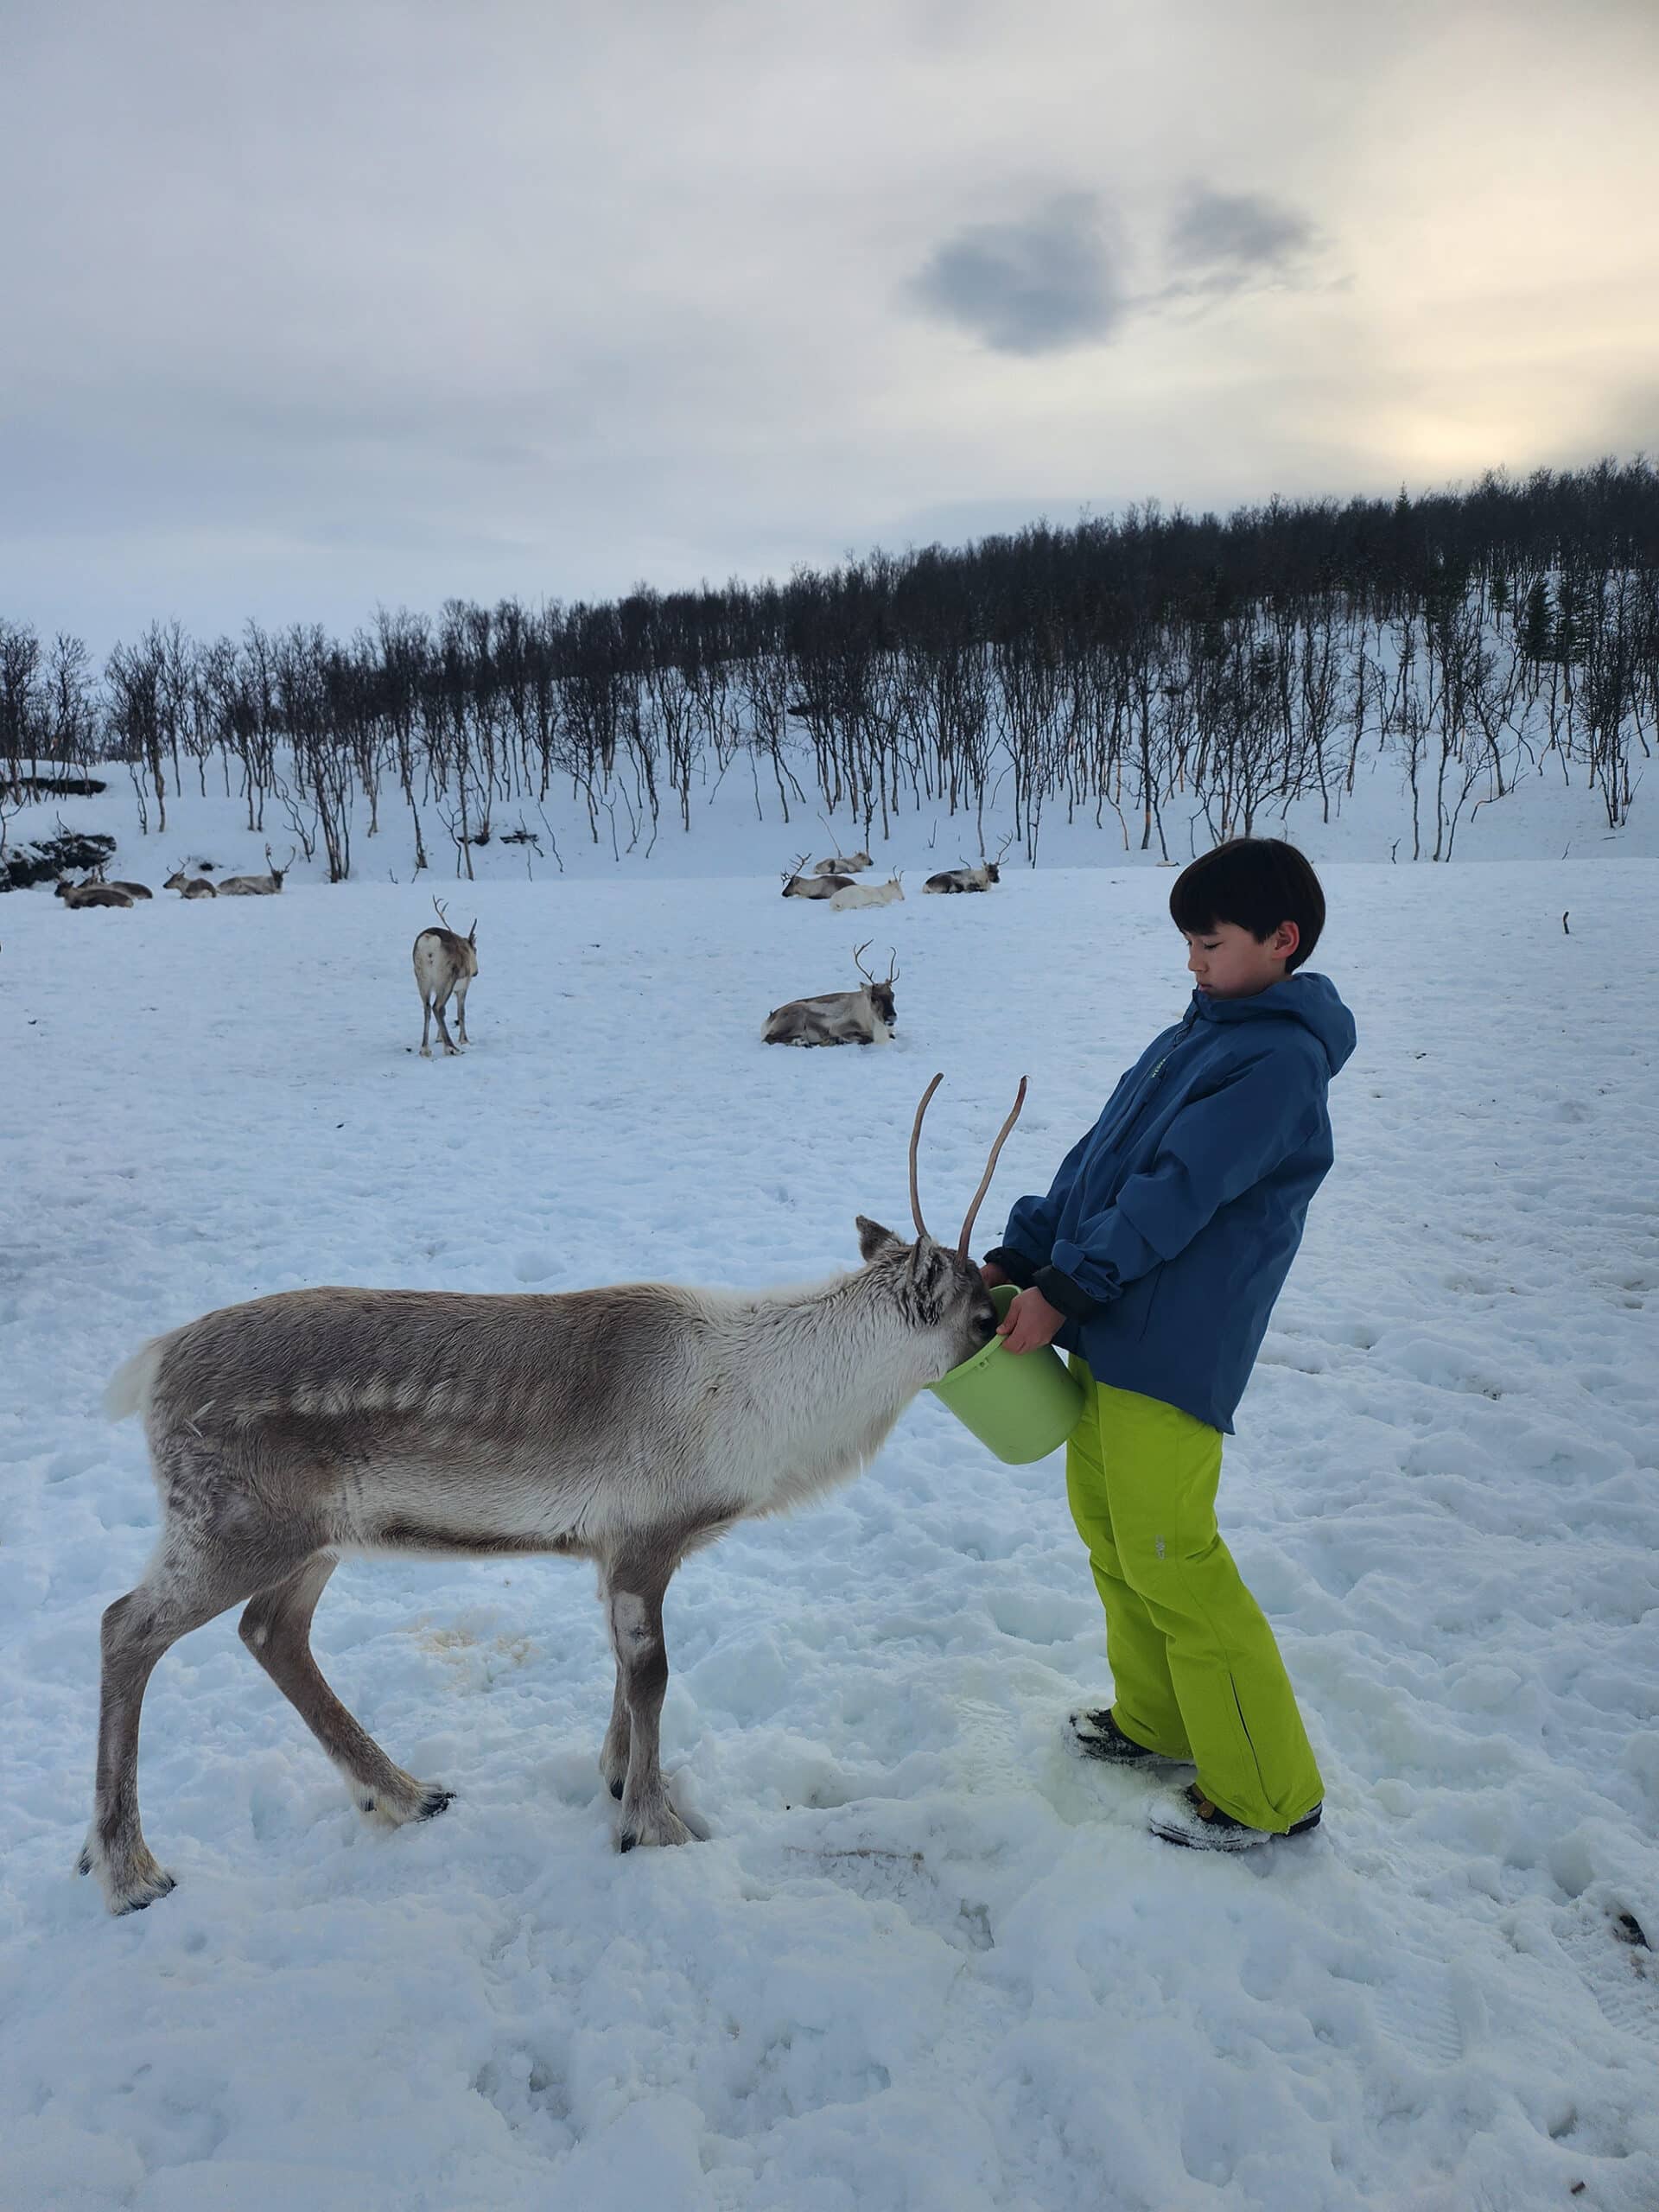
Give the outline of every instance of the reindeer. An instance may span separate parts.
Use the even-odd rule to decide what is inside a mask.
[[[743,1519],[793,1508],[852,1477],[875,1455],[912,1397],[990,1340],[996,1313],[969,1250],[973,1224],[1026,1093],[1023,1078],[952,1251],[927,1235],[917,1192],[917,1146],[936,1076],[917,1109],[910,1145],[914,1244],[861,1214],[856,1224],[862,1267],[814,1286],[740,1294],[649,1282],[547,1295],[313,1288],[276,1294],[212,1313],[143,1345],[113,1377],[104,1401],[111,1418],[143,1414],[162,1512],[162,1537],[142,1581],[104,1612],[96,1802],[79,1870],[96,1872],[112,1912],[145,1908],[175,1886],[144,1844],[137,1796],[137,1756],[143,1694],[154,1667],[178,1637],[242,1603],[241,1639],[299,1713],[344,1777],[359,1810],[392,1827],[442,1813],[453,1793],[396,1766],[333,1694],[308,1648],[311,1615],[342,1554],[512,1558],[539,1552],[594,1561],[617,1669],[612,1711],[598,1765],[619,1809],[617,1846],[679,1846],[708,1830],[671,1799],[659,1767],[659,1723],[668,1674],[663,1596],[682,1559]]]
[[[853,874],[873,865],[868,851],[860,851],[849,856],[836,855],[815,862],[813,873],[817,875],[837,874]],[[834,839],[836,834],[831,824],[820,811],[817,817],[824,828],[828,836]],[[868,835],[868,823],[867,820],[865,835]]]
[[[117,880],[108,887],[124,892],[134,901],[151,899],[154,894],[149,887],[138,882]],[[104,868],[101,864],[92,870],[86,880],[92,883],[104,884],[106,879]]]
[[[196,899],[217,896],[216,887],[205,877],[187,877],[181,864],[164,882],[162,888],[177,890],[184,899]]]
[[[855,1043],[861,1046],[890,1041],[896,1022],[893,988],[899,972],[890,958],[890,973],[880,982],[864,967],[861,956],[871,941],[866,941],[854,951],[855,965],[867,980],[860,988],[791,1001],[770,1012],[763,1027],[763,1042],[807,1046]]]
[[[931,893],[957,893],[983,892],[1000,881],[1000,863],[1013,841],[1011,835],[1002,842],[994,860],[982,861],[975,867],[962,866],[930,875],[924,885],[925,892]]]
[[[432,1057],[429,1039],[431,1020],[435,1013],[444,1054],[454,1055],[469,1042],[465,1026],[465,1001],[470,981],[477,976],[476,918],[465,938],[448,928],[446,907],[435,898],[433,902],[441,926],[423,930],[416,938],[413,948],[414,974],[424,1007],[421,1057]],[[451,1039],[445,1019],[445,1006],[453,992],[458,1013],[459,1046]]]
[[[877,907],[903,901],[902,871],[899,871],[885,883],[868,886],[854,883],[836,893],[830,903],[831,912],[842,912],[854,909]]]
[[[269,874],[263,875],[238,875],[224,878],[216,887],[218,895],[241,896],[270,896],[282,893],[286,874],[290,871],[298,848],[292,848],[282,868],[277,869],[272,860],[270,849],[268,843],[264,849]]]
[[[803,851],[782,874],[783,897],[809,899],[830,899],[840,890],[850,887],[853,878],[841,874],[816,874],[803,876],[799,872],[809,856]]]
[[[54,887],[54,894],[73,909],[100,907],[108,908],[131,908],[137,902],[125,888],[86,880],[79,885],[71,884],[66,876],[59,876]]]

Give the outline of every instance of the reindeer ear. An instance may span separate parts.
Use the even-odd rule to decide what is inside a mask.
[[[855,1218],[861,1257],[867,1262],[873,1261],[879,1254],[891,1247],[899,1245],[902,1241],[889,1229],[861,1214]]]
[[[910,1252],[909,1270],[918,1298],[929,1306],[936,1306],[943,1301],[951,1272],[951,1259],[931,1236],[920,1235]]]

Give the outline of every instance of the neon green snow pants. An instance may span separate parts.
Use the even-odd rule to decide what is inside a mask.
[[[1108,1659],[1115,1686],[1114,1716],[1123,1734],[1150,1750],[1197,1764],[1198,1787],[1222,1811],[1252,1827],[1282,1833],[1322,1801],[1323,1784],[1273,1632],[1218,1535],[1214,1509],[1222,1459],[1222,1433],[1161,1401],[1096,1382],[1084,1362],[1074,1355],[1069,1364],[1087,1393],[1084,1413],[1067,1445],[1067,1487],[1072,1515],[1085,1544],[1106,1617]]]

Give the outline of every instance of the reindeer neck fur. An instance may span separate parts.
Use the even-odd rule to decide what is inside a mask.
[[[871,1027],[873,1042],[881,1044],[888,1043],[892,1040],[893,1031],[877,1007],[868,985],[861,987],[855,995],[860,1001]]]
[[[933,1332],[914,1325],[898,1265],[879,1263],[824,1281],[733,1300],[715,1325],[728,1344],[746,1402],[734,1408],[760,1492],[748,1510],[762,1514],[783,1510],[856,1473],[879,1450],[910,1400],[940,1371]],[[754,1457],[757,1423],[765,1432],[764,1459]]]

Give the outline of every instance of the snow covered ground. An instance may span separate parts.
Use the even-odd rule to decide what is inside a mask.
[[[1010,871],[997,893],[842,916],[779,899],[777,826],[730,831],[726,874],[512,880],[447,887],[452,921],[480,917],[467,1057],[423,1063],[408,950],[433,884],[291,882],[282,899],[71,913],[41,891],[0,899],[0,1637],[7,1839],[0,1892],[0,2205],[23,2212],[484,2212],[647,2206],[654,2212],[1470,2212],[1658,2202],[1659,1945],[1659,861],[1534,858],[1414,868],[1329,860],[1332,921],[1317,957],[1357,1011],[1360,1050],[1332,1092],[1338,1152],[1226,1454],[1223,1527],[1281,1638],[1330,1788],[1323,1830],[1235,1861],[1173,1853],[1142,1831],[1150,1783],[1070,1761],[1057,1732],[1067,1705],[1109,1694],[1098,1611],[1055,1459],[1007,1469],[924,1399],[868,1474],[816,1510],[741,1531],[688,1564],[669,1592],[664,1760],[715,1834],[700,1847],[617,1857],[596,1766],[612,1674],[589,1571],[558,1562],[344,1566],[316,1618],[321,1663],[392,1756],[458,1792],[442,1819],[387,1836],[361,1824],[318,1749],[222,1619],[174,1649],[148,1695],[141,1784],[149,1839],[181,1886],[153,1910],[116,1923],[71,1869],[89,1810],[99,1611],[138,1577],[156,1521],[140,1434],[99,1416],[102,1382],[143,1337],[229,1300],[319,1281],[548,1290],[639,1276],[762,1285],[853,1265],[856,1211],[906,1225],[905,1144],[919,1090],[942,1067],[922,1170],[929,1218],[952,1233],[1020,1071],[1033,1088],[981,1225],[1046,1178],[1122,1067],[1186,998],[1165,873],[1077,848],[1092,866]],[[899,1039],[885,1052],[766,1051],[758,1024],[780,998],[851,982],[850,947],[871,933],[899,952]],[[168,841],[125,840],[112,872],[159,878],[186,849],[258,867],[233,808],[194,802]],[[957,855],[893,849],[912,875]],[[108,823],[118,789],[65,817]]]

